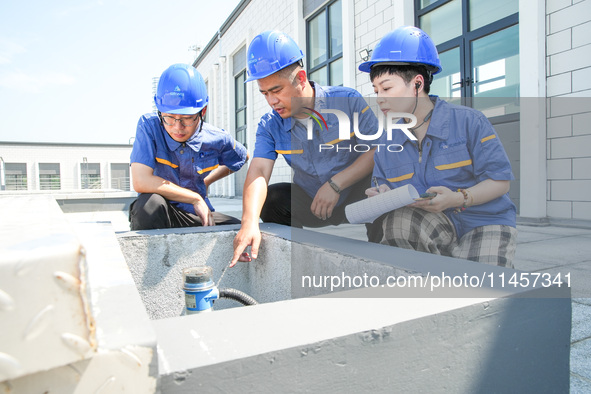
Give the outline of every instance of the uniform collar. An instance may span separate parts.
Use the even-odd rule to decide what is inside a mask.
[[[441,139],[446,140],[449,136],[450,110],[449,104],[435,95],[431,95],[432,100],[434,100],[434,107],[433,112],[427,133],[427,135]]]
[[[160,126],[164,135],[165,140],[170,151],[176,151],[184,143],[173,140],[165,129],[163,125]],[[184,144],[190,147],[195,151],[199,151],[201,145],[201,141],[198,137],[200,133],[199,130],[199,125],[194,135],[188,140]],[[204,124],[201,132],[206,128],[206,124]]]

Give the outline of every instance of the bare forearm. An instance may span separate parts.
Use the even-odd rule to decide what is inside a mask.
[[[203,198],[197,193],[188,189],[179,186],[169,181],[157,176],[152,175],[148,177],[144,177],[140,180],[134,180],[134,189],[140,193],[152,193],[159,194],[169,200],[185,203],[194,204],[203,200]]]
[[[507,193],[510,187],[510,181],[498,181],[490,179],[487,179],[467,189],[468,195],[468,206],[479,205],[489,202]]]
[[[261,211],[267,196],[267,188],[274,164],[273,160],[259,158],[255,158],[252,162],[247,174],[244,186],[243,197],[243,212],[242,221],[243,225],[247,225],[258,224]]]
[[[215,182],[231,174],[232,172],[227,166],[223,165],[221,165],[213,171],[211,171],[207,177],[203,180],[207,188],[208,187]]]

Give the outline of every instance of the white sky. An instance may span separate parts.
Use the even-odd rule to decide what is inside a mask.
[[[180,62],[191,63],[195,54],[187,48],[193,45],[205,46],[241,0],[36,0],[0,0],[0,141],[127,144],[134,135],[139,116],[152,110],[152,78],[157,77],[171,64]]]

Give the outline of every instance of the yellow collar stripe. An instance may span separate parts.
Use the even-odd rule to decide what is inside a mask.
[[[156,161],[162,164],[167,165],[173,168],[177,168],[179,167],[178,165],[174,164],[167,160],[159,158],[156,158]]]
[[[216,164],[216,165],[203,169],[199,171],[196,171],[200,174],[204,174],[203,173],[211,171],[219,167],[219,164]]]
[[[387,179],[388,181],[393,183],[405,180],[410,179],[414,176],[414,172],[412,173],[406,174],[398,177],[392,178]]]
[[[496,135],[494,134],[492,135],[491,135],[481,139],[481,143],[483,143],[489,140],[495,139],[496,137]]]
[[[465,166],[471,165],[472,164],[472,160],[470,159],[454,163],[447,164],[443,165],[435,166],[436,169],[440,170],[444,170],[458,168]]]
[[[280,154],[286,155],[287,154],[302,154],[303,152],[303,150],[276,150],[277,153]]]

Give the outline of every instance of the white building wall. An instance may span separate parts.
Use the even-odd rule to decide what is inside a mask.
[[[558,218],[591,220],[591,174],[589,170],[591,163],[591,91],[591,0],[546,0],[547,62],[547,94],[549,105],[547,124],[547,162],[548,184],[547,213],[550,218]]]
[[[80,180],[80,166],[86,157],[88,163],[100,163],[101,189],[111,189],[111,163],[128,164],[132,147],[127,145],[90,145],[78,144],[74,145],[66,144],[22,144],[0,143],[0,156],[5,163],[26,163],[27,171],[27,191],[33,191],[40,190],[39,181],[39,163],[60,163],[60,172],[61,190],[76,190],[81,189]]]
[[[588,126],[591,118],[591,0],[520,0],[520,32],[524,40],[520,40],[521,97],[548,98],[548,108],[524,105],[521,124],[522,142],[521,157],[521,215],[525,217],[585,220],[591,220],[591,176],[587,169],[591,161],[591,130]],[[227,30],[217,45],[200,61],[198,68],[208,80],[215,118],[210,118],[216,126],[233,131],[234,94],[231,55],[250,42],[255,35],[266,29],[280,29],[295,38],[305,52],[305,17],[302,11],[302,0],[252,0]],[[414,24],[414,0],[343,0],[344,36],[353,42],[344,43],[345,85],[356,88],[363,96],[373,96],[373,90],[367,74],[357,71],[362,60],[359,53],[362,49],[371,50],[386,33],[400,26]],[[249,153],[252,157],[258,120],[269,108],[263,97],[259,94],[256,83],[247,83]],[[290,181],[291,170],[280,156],[276,164],[270,183]],[[546,43],[534,48],[526,37],[537,37],[536,42],[544,42],[544,34]],[[209,194],[221,194],[222,186],[213,184]],[[541,11],[532,15],[532,5]],[[533,55],[538,62],[530,60]]]
[[[296,2],[288,0],[262,0],[251,2],[223,35],[219,41],[199,63],[197,68],[207,81],[209,88],[210,101],[209,112],[209,122],[216,126],[227,130],[235,137],[234,103],[235,101],[232,56],[244,46],[248,45],[255,36],[266,29],[278,29],[292,36],[296,35]],[[257,82],[248,82],[247,87],[247,143],[249,155],[253,157],[256,130],[260,117],[271,109],[258,90]],[[291,182],[291,170],[281,155],[276,162],[270,182]],[[234,177],[228,177],[210,186],[209,195],[233,195],[234,188],[229,186]],[[241,171],[247,171],[246,165]]]

